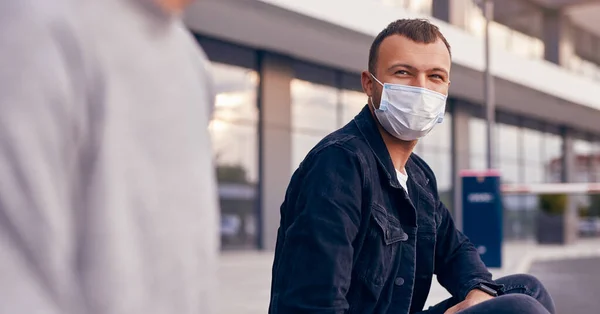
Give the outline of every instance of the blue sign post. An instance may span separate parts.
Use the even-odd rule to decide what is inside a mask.
[[[473,170],[465,170],[460,173],[462,178],[463,220],[463,232],[471,241],[477,249],[483,261],[487,267],[494,268],[500,268],[502,264],[503,222],[501,191],[500,188],[500,175],[499,171],[493,170],[477,171]]]

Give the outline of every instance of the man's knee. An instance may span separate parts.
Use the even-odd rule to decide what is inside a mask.
[[[535,300],[551,313],[555,313],[555,306],[551,296],[542,283],[534,276],[526,274],[518,274],[500,278],[495,282],[504,285],[503,291],[507,296],[520,295],[525,295],[530,297]]]
[[[548,310],[539,302],[534,298],[528,295],[524,294],[508,294],[496,298],[495,306],[494,306],[498,313],[512,313],[535,314],[547,314]]]
[[[504,285],[504,292],[507,293],[515,292],[518,293],[524,293],[529,294],[542,291],[546,291],[544,285],[534,276],[527,274],[515,274],[498,279],[496,282]],[[513,290],[521,290],[519,291],[511,291]]]

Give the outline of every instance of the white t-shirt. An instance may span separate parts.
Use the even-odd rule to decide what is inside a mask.
[[[408,175],[406,174],[406,170],[404,170],[405,173],[402,172],[396,169],[396,172],[398,180],[401,186],[403,187],[407,194],[408,196],[408,190],[407,185]]]

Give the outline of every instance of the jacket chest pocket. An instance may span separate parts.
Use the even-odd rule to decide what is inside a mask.
[[[374,294],[378,295],[390,274],[393,265],[401,253],[401,243],[407,240],[408,236],[402,229],[399,221],[394,217],[388,214],[385,209],[375,205],[372,209],[372,213],[366,236],[357,260],[355,269],[359,278],[368,286],[372,289]]]

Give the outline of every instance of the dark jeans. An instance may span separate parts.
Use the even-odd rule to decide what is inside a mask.
[[[500,278],[496,280],[497,283],[504,285],[504,294],[491,300],[479,304],[459,312],[461,314],[546,314],[555,314],[555,307],[552,298],[539,280],[531,275],[520,274]],[[442,314],[448,309],[458,303],[458,299],[450,298],[420,313],[423,314]]]

